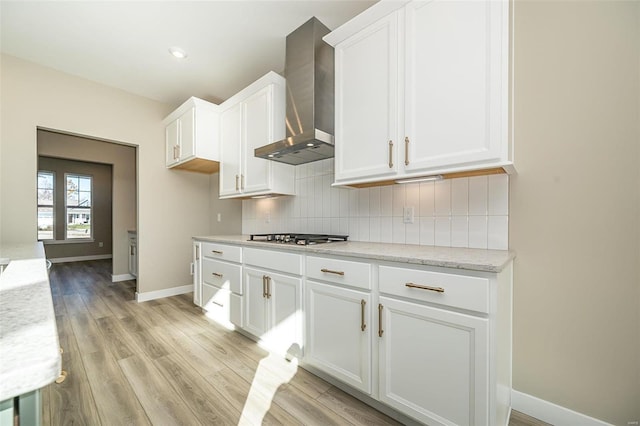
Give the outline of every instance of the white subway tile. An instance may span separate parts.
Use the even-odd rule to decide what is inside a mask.
[[[380,218],[380,242],[387,243],[391,243],[393,240],[393,231],[392,216],[385,216]]]
[[[451,217],[435,217],[434,245],[438,246],[451,247]]]
[[[469,215],[476,216],[487,216],[488,191],[488,180],[486,176],[469,177]]]
[[[435,213],[436,216],[451,216],[451,180],[442,180],[434,183],[434,187]]]
[[[308,210],[307,210],[309,218],[314,218],[318,217],[318,210],[316,204],[319,198],[321,199],[321,190],[320,193],[320,197],[318,197],[318,192],[316,189],[316,176],[308,178],[308,194],[307,198]]]
[[[349,225],[349,218],[347,217],[342,217],[340,218],[339,219],[339,232],[341,235],[345,235],[350,236]]]
[[[509,176],[505,174],[501,174],[497,175],[492,175],[488,177],[488,213],[490,216],[501,215],[508,215],[509,211]]]
[[[381,212],[380,208],[381,208],[380,204],[381,200],[380,193],[380,187],[373,187],[369,189],[369,213],[371,217],[379,217]]]
[[[435,216],[434,198],[435,200],[434,189],[434,182],[421,182],[420,185],[420,216],[424,217]]]
[[[304,218],[300,218],[299,223],[298,231],[296,232],[303,233],[310,233],[310,229],[308,223],[309,219],[305,217]]]
[[[405,184],[406,190],[405,201],[404,206],[410,207],[414,207],[414,212],[415,216],[421,216],[420,209],[420,187],[419,183],[413,183],[411,184]]]
[[[504,250],[508,249],[508,216],[488,216],[488,249],[497,249]]]
[[[405,225],[403,222],[403,216],[394,216],[392,219],[392,242],[394,243],[405,244]]]
[[[335,235],[341,234],[340,229],[340,220],[338,217],[334,217],[330,219],[331,224],[330,227],[330,233],[333,234],[337,234]]]
[[[358,234],[360,241],[364,241],[366,242],[370,241],[370,221],[368,217],[361,217],[359,218],[358,219],[358,228],[359,226]]]
[[[405,243],[408,244],[416,244],[416,245],[420,244],[420,218],[416,216],[414,219],[414,223],[410,224],[405,224]]]
[[[349,220],[349,238],[353,241],[360,241],[359,234],[359,225],[358,218],[356,217],[350,217]]]
[[[451,247],[468,247],[469,239],[468,235],[469,235],[468,219],[467,216],[453,216],[451,219]]]
[[[359,193],[357,189],[351,189],[353,190],[349,190],[349,216],[350,218],[354,218],[359,216]]]
[[[369,217],[369,189],[367,188],[357,189],[358,195],[358,213],[359,217]]]
[[[380,187],[380,216],[392,217],[393,207],[393,186],[387,185],[389,186],[384,186]]]
[[[306,164],[303,164],[295,166],[295,176],[296,180],[306,178],[307,176],[307,166]]]
[[[393,204],[392,205],[392,216],[397,217],[403,215],[403,209],[405,205],[406,195],[406,186],[402,184],[392,185]]]
[[[435,219],[430,216],[428,217],[420,217],[420,244],[423,245],[433,246],[435,241]]]
[[[370,217],[369,220],[370,229],[369,234],[369,240],[372,242],[380,242],[381,225],[380,224],[380,217]]]
[[[329,194],[330,192],[331,206],[331,212],[330,216],[334,218],[340,217],[340,191],[339,189],[334,187],[330,187]]]
[[[322,233],[323,231],[323,219],[321,218],[315,218],[311,219],[312,227],[312,231],[310,232],[317,233]]]
[[[454,216],[466,216],[468,213],[469,185],[468,178],[458,178],[451,180],[451,214]]]
[[[331,202],[332,204],[331,189],[331,182],[332,178],[328,175],[324,175],[322,178],[322,218],[330,218],[332,209]]]
[[[349,205],[350,207],[350,192],[351,190],[343,188],[338,188],[339,196],[340,199],[339,204],[339,217],[345,218],[350,216]]]
[[[469,216],[469,248],[475,248],[486,249],[488,246],[488,223],[487,216]]]
[[[331,232],[331,218],[329,217],[323,217],[322,220],[322,233],[325,234],[330,234]]]

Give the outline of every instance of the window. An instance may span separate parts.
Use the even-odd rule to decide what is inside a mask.
[[[55,176],[53,172],[43,171],[39,171],[37,181],[37,194],[38,216],[38,240],[50,240],[54,239],[54,227],[55,221],[54,190]]]
[[[72,174],[65,174],[66,210],[66,239],[92,239],[92,234],[91,218],[92,214],[92,177]]]

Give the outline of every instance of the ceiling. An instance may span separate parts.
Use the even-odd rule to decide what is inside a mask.
[[[286,35],[314,16],[331,29],[336,28],[373,4],[375,0],[273,1],[267,0],[255,1],[121,1],[12,1],[0,0],[0,51],[4,53],[129,92],[176,106],[192,95],[217,103],[226,99],[269,71],[283,72]],[[175,45],[188,53],[187,59],[180,60],[170,55],[168,49]]]

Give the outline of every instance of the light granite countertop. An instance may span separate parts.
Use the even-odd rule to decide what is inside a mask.
[[[43,387],[51,383],[59,376],[61,368],[61,358],[55,317],[44,252],[42,243],[0,245],[0,257],[7,266],[0,276],[0,402],[8,399]]]
[[[249,235],[216,235],[214,236],[196,236],[193,240],[239,245],[247,247],[258,247],[330,255],[413,264],[497,273],[503,270],[515,256],[515,252],[508,250],[494,250],[425,246],[405,244],[378,243],[349,241],[306,246],[289,244],[281,245],[272,242],[258,241],[249,241]]]

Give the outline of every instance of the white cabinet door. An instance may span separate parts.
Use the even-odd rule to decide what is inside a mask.
[[[502,141],[501,126],[502,53],[501,38],[501,11],[504,6],[500,1],[460,1],[436,0],[432,1],[416,1],[409,3],[405,9],[405,32],[406,36],[405,53],[405,135],[408,139],[406,171],[411,173],[441,166],[446,167],[475,162],[500,159]]]
[[[271,161],[255,157],[254,153],[255,149],[273,142],[273,129],[272,96],[273,88],[270,84],[249,97],[242,103],[243,115],[243,163],[241,175],[241,188],[244,193],[249,193],[267,190],[271,187]]]
[[[243,272],[244,280],[244,329],[258,338],[264,339],[268,328],[266,297],[266,290],[264,278],[267,274],[263,271],[245,267]]]
[[[391,406],[425,423],[437,425],[488,425],[488,387],[489,383],[488,320],[458,313],[380,296],[382,335],[379,339],[379,384],[380,399]]]
[[[220,122],[220,142],[221,150],[220,154],[221,160],[220,165],[219,184],[220,196],[235,194],[239,192],[240,166],[240,162],[242,146],[242,108],[240,102],[224,111],[221,115]]]
[[[191,108],[180,117],[180,141],[179,156],[181,161],[195,157],[196,143],[196,108]],[[201,142],[205,144],[205,141]]]
[[[398,12],[395,12],[344,41],[335,47],[336,75],[336,126],[335,167],[336,181],[358,178],[391,175],[397,173],[399,164],[398,151],[399,144],[398,137],[398,93],[399,89],[398,74],[399,61]]]
[[[179,145],[180,120],[176,119],[167,125],[165,129],[166,153],[166,166],[168,167],[179,162],[179,157],[178,153]]]
[[[288,354],[298,357],[302,357],[302,287],[300,278],[291,277],[279,274],[268,273],[267,296],[270,321],[270,328],[267,339],[274,350],[281,354]]]
[[[372,358],[370,312],[371,298],[369,293],[307,281],[305,306],[307,329],[305,362],[341,380],[355,388],[368,394],[372,392],[371,378]]]

